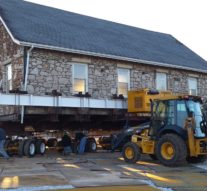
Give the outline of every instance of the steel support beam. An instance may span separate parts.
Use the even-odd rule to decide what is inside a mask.
[[[127,101],[125,100],[117,100],[101,99],[97,99],[81,97],[72,97],[52,96],[40,96],[24,94],[0,94],[0,105],[15,106],[31,106],[36,107],[34,106],[43,107],[58,107],[79,108],[87,108],[108,109],[127,109]]]

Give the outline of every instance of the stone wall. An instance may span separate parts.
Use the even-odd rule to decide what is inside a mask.
[[[14,43],[9,35],[1,22],[0,23],[0,82],[1,80],[0,87],[0,92],[8,93],[8,89],[7,74],[6,67],[8,64],[12,64],[12,88],[15,89],[20,88],[22,80],[23,80],[23,65],[24,61],[23,60],[23,56],[24,48]],[[20,112],[18,107],[8,106],[0,106],[0,115],[12,115]]]
[[[62,53],[54,51],[49,51],[37,49],[34,49],[31,56],[29,72],[28,85],[28,92],[32,94],[41,95],[45,95],[46,92],[51,92],[54,88],[61,92],[65,96],[69,96],[73,95],[72,88],[72,64],[77,62],[78,63],[84,63],[88,64],[88,90],[94,99],[95,98],[105,99],[106,98],[110,99],[113,93],[117,93],[117,68],[123,66],[130,68],[130,89],[145,88],[155,88],[156,84],[155,85],[156,72],[164,72],[167,74],[168,90],[178,93],[188,93],[188,77],[193,76],[197,77],[198,81],[198,91],[199,95],[203,96],[207,96],[207,75],[183,70],[179,70],[167,68],[145,65],[137,63],[125,62],[112,60],[110,59],[98,58],[87,56],[83,56],[75,54],[66,53]]]
[[[23,62],[24,64],[23,57],[24,48],[15,44],[9,35],[1,22],[0,23],[0,68],[0,80],[4,81],[3,82],[3,91],[6,92],[7,90],[7,80],[6,69],[6,65],[11,64],[12,64],[12,75],[13,73],[12,80],[12,85],[13,89],[20,88],[21,83],[23,78]]]
[[[63,93],[63,95],[69,95],[71,91],[72,85],[72,76],[71,69],[72,71],[70,60],[71,62],[71,55],[67,54],[54,52],[52,51],[50,52],[45,50],[41,50],[33,49],[32,54],[30,58],[29,70],[28,81],[28,85],[27,89],[28,93],[33,94],[41,95],[45,95],[45,93],[50,92],[54,89],[55,89]]]
[[[117,93],[117,68],[123,66],[130,69],[130,89],[149,88],[155,88],[156,84],[155,85],[156,72],[161,70],[167,73],[168,89],[174,92],[187,93],[188,91],[188,76],[196,76],[198,80],[198,94],[202,96],[207,96],[207,75],[189,71],[158,67],[129,62],[119,61],[107,59],[80,55],[47,50],[35,49],[32,52],[30,59],[28,82],[28,93],[38,95],[44,95],[48,92],[50,92],[55,89],[62,93],[65,96],[73,96],[72,87],[72,67],[73,63],[84,63],[88,64],[88,91],[92,96],[93,98],[110,99],[113,94]],[[13,42],[2,24],[0,23],[0,47],[0,79],[4,79],[5,82],[6,76],[5,65],[11,63],[13,72],[12,80],[13,82],[13,89],[19,88],[23,79],[24,48],[15,44]],[[6,91],[5,83],[3,91]]]

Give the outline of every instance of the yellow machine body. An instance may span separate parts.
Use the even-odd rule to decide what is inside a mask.
[[[178,103],[177,101],[188,100],[193,100],[202,103],[201,97],[190,95],[175,95],[168,91],[162,91],[160,92],[147,89],[141,89],[143,90],[128,91],[128,112],[137,114],[142,113],[152,113],[151,122],[152,126],[148,128],[144,128],[136,131],[131,138],[131,142],[125,144],[123,155],[125,161],[131,162],[135,162],[139,160],[140,154],[148,154],[153,157],[157,156],[161,163],[165,165],[173,166],[185,160],[194,161],[204,160],[207,155],[207,136],[203,133],[197,134],[195,133],[202,130],[197,127],[194,115],[190,113],[186,114],[186,118],[181,119],[183,124],[183,125],[178,127],[184,129],[181,131],[177,131],[176,129],[178,121],[168,125],[167,121],[170,117],[171,113],[176,116],[173,120],[177,120],[177,112],[180,108],[174,105],[172,111],[163,103],[166,102],[175,101],[174,103]],[[163,128],[159,135],[156,135],[156,128],[160,128],[158,127]],[[203,119],[202,125],[206,128],[206,123]],[[186,128],[187,138],[183,133]],[[175,129],[171,129],[170,126],[171,125],[175,126]],[[150,101],[153,101],[152,108]],[[185,111],[187,113],[187,107]]]
[[[196,157],[200,155],[207,155],[207,149],[203,149],[201,146],[202,142],[207,142],[207,138],[196,138],[194,135],[193,129],[194,123],[194,119],[192,118],[187,118],[185,123],[185,127],[183,128],[186,128],[188,137],[187,141],[187,145],[189,149],[189,156],[192,157]],[[151,139],[152,138],[148,135],[149,129],[146,129],[142,131],[140,135],[133,135],[131,141],[139,146],[139,148],[141,148],[142,153],[145,154],[155,154],[155,147],[156,141]]]
[[[128,92],[128,112],[131,113],[150,113],[151,109],[150,108],[150,98],[151,100],[163,98],[168,98],[173,95],[171,91],[161,91],[156,94],[152,94],[150,90],[148,89],[141,89],[139,90],[132,90]]]
[[[201,145],[203,142],[207,142],[207,138],[197,138],[194,136],[194,132],[193,130],[195,126],[195,122],[193,118],[187,118],[185,123],[185,127],[183,127],[187,130],[188,138],[188,142],[187,144],[189,148],[189,155],[192,157],[196,157],[200,155],[207,155],[207,149],[203,149],[201,146]]]
[[[132,142],[137,144],[139,147],[140,148],[141,148],[142,153],[147,154],[154,154],[155,142],[154,140],[150,140],[150,137],[148,135],[148,129],[146,129],[140,134],[142,135],[134,135],[132,136],[132,140],[131,140]]]

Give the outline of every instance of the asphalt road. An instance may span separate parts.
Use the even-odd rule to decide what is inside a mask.
[[[22,157],[24,158],[13,157],[10,161],[0,158],[0,190],[6,189],[14,191],[31,190],[67,190],[74,189],[78,191],[98,190],[102,191],[115,190],[125,191],[144,190],[182,191],[185,190],[189,191],[194,190],[207,190],[207,162],[195,165],[187,164],[183,166],[171,168],[161,165],[147,156],[143,156],[141,160],[135,164],[128,164],[124,162],[119,152],[111,153],[106,151],[102,151],[97,153],[89,153],[82,155],[71,154],[70,156],[62,156],[54,151],[50,151],[43,156],[37,156],[33,158]]]

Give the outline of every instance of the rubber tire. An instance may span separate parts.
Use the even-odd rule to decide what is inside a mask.
[[[37,141],[36,139],[36,144],[35,145],[36,149],[34,150],[36,150],[36,154],[44,155],[46,150],[46,145],[44,139],[38,139]],[[41,150],[41,147],[44,143],[44,151]]]
[[[126,162],[131,163],[135,163],[140,160],[141,156],[141,152],[139,146],[136,144],[132,142],[130,142],[126,143],[123,147],[122,151],[122,155],[125,161]],[[132,148],[134,153],[134,157],[131,159],[127,158],[126,154],[125,156],[125,151],[127,147],[131,147]]]
[[[153,160],[158,160],[157,156],[154,154],[149,154],[150,158]]]
[[[207,160],[207,156],[205,155],[200,155],[197,157],[187,157],[187,161],[190,163],[202,163],[206,161]]]
[[[5,150],[7,150],[9,146],[10,143],[11,145],[11,140],[5,140],[4,147]]]
[[[8,151],[8,147],[11,145],[13,145],[13,144],[12,140],[7,139],[4,144],[4,148],[8,155],[11,156],[14,154]]]
[[[165,165],[166,166],[174,167],[179,166],[186,162],[187,152],[187,147],[183,139],[177,135],[175,134],[165,134],[159,139],[156,145],[155,152],[156,155],[161,164]],[[163,143],[167,143],[165,142],[169,142],[173,145],[175,152],[174,156],[173,158],[168,160],[162,157],[161,151],[161,147]]]
[[[93,139],[89,139],[87,145],[88,143],[87,148],[88,148],[88,152],[96,152],[97,148],[97,145],[95,140]]]
[[[29,139],[27,140],[26,141],[24,147],[24,155],[29,157],[33,157],[35,154],[35,141],[30,139]],[[30,145],[33,144],[34,146],[34,151],[32,154],[30,151]]]
[[[18,152],[18,156],[21,157],[24,155],[24,146],[27,140],[21,140],[20,142],[19,140]]]

